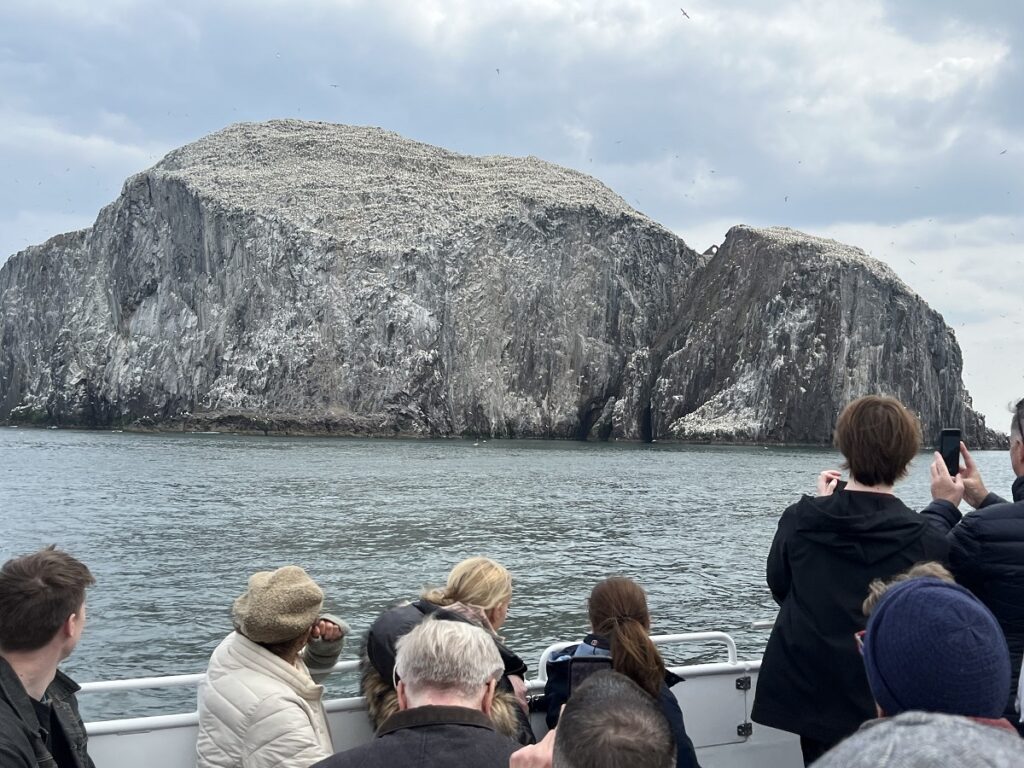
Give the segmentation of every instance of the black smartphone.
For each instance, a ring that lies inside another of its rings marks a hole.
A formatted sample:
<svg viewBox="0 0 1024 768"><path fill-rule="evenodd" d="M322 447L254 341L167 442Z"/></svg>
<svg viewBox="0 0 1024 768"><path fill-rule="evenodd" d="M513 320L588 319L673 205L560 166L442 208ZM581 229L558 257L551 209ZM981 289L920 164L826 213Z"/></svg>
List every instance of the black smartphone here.
<svg viewBox="0 0 1024 768"><path fill-rule="evenodd" d="M960 452L961 430L953 428L944 428L940 434L938 450L942 457L946 467L950 475L954 476L958 474L960 469Z"/></svg>
<svg viewBox="0 0 1024 768"><path fill-rule="evenodd" d="M589 676L598 671L605 669L611 669L611 658L602 656L582 656L571 659L570 668L569 695L579 687Z"/></svg>

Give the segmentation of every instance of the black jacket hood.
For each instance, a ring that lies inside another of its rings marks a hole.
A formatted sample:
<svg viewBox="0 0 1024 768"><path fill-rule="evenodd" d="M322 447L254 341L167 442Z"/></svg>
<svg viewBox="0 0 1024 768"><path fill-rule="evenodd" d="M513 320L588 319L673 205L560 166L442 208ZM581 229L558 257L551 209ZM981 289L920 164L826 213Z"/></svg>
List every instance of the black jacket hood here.
<svg viewBox="0 0 1024 768"><path fill-rule="evenodd" d="M837 555L845 559L867 564L871 564L884 560L920 539L927 527L926 521L915 514L893 495L837 489L832 495L821 497L804 496L797 504L800 514L796 530L808 540L830 549Z"/></svg>

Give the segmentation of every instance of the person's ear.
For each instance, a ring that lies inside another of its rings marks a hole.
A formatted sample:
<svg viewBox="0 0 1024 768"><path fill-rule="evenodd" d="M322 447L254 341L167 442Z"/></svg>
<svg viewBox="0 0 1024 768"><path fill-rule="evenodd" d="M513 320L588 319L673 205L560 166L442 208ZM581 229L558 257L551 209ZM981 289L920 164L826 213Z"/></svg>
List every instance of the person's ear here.
<svg viewBox="0 0 1024 768"><path fill-rule="evenodd" d="M408 698L406 688L404 681L399 680L396 689L399 711L403 711L409 708Z"/></svg>
<svg viewBox="0 0 1024 768"><path fill-rule="evenodd" d="M497 680L492 678L486 685L481 706L481 711L490 718L493 708L493 704L496 693Z"/></svg>

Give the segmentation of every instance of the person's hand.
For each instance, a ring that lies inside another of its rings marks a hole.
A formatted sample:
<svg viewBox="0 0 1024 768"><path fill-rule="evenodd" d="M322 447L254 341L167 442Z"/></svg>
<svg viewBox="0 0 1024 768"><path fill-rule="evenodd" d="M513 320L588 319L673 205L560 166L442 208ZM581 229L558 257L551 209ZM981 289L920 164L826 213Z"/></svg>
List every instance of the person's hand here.
<svg viewBox="0 0 1024 768"><path fill-rule="evenodd" d="M838 470L823 470L818 476L816 484L817 496L829 496L834 492L841 477L841 472Z"/></svg>
<svg viewBox="0 0 1024 768"><path fill-rule="evenodd" d="M989 494L983 482L979 471L965 444L960 442L960 452L965 464L959 469L964 489L963 497L972 507L977 508Z"/></svg>
<svg viewBox="0 0 1024 768"><path fill-rule="evenodd" d="M946 500L957 507L964 495L964 483L960 474L951 476L940 453L935 451L935 458L930 466L931 486L931 493L933 500Z"/></svg>
<svg viewBox="0 0 1024 768"><path fill-rule="evenodd" d="M556 735L556 729L551 729L539 743L524 747L511 754L509 768L551 768L553 757L553 748Z"/></svg>
<svg viewBox="0 0 1024 768"><path fill-rule="evenodd" d="M328 642L335 641L341 638L344 633L341 627L334 623L326 619L320 619L313 625L311 636L314 639L320 639Z"/></svg>

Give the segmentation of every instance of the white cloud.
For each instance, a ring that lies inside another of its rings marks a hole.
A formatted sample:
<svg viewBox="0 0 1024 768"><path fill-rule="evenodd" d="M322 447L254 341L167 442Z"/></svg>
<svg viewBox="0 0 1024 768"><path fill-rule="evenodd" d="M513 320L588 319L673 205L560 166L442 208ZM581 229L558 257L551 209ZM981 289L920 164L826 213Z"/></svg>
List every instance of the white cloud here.
<svg viewBox="0 0 1024 768"><path fill-rule="evenodd" d="M55 120L45 116L0 109L0 150L81 161L91 164L106 164L137 171L152 163L165 153L169 147L153 142L130 142L118 140L108 135L94 132L79 132L64 128ZM108 128L113 127L111 121L120 122L122 129L127 119L123 117L103 112L100 119Z"/></svg>

